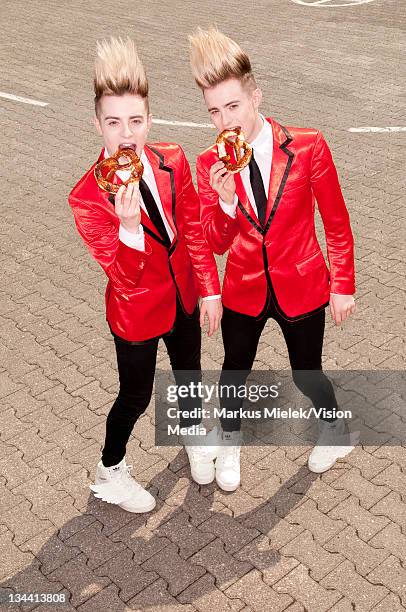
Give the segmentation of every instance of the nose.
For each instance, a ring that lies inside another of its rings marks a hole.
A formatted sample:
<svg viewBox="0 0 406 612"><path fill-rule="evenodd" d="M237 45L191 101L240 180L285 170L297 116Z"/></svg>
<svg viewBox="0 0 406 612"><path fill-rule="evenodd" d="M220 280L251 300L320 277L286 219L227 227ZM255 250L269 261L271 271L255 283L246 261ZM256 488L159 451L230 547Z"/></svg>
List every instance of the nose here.
<svg viewBox="0 0 406 612"><path fill-rule="evenodd" d="M123 132L122 135L124 138L128 138L132 136L132 132L130 128L129 124L124 124L123 128Z"/></svg>

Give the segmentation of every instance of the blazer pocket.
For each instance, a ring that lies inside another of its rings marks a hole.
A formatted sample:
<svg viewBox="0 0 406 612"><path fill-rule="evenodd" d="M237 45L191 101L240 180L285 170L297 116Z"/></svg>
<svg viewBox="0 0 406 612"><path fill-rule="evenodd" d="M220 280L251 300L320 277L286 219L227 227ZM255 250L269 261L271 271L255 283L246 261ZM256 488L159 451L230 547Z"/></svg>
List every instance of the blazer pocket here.
<svg viewBox="0 0 406 612"><path fill-rule="evenodd" d="M326 264L322 251L317 251L317 252L301 260L295 264L298 272L302 276L308 273L314 269L321 266L326 266Z"/></svg>

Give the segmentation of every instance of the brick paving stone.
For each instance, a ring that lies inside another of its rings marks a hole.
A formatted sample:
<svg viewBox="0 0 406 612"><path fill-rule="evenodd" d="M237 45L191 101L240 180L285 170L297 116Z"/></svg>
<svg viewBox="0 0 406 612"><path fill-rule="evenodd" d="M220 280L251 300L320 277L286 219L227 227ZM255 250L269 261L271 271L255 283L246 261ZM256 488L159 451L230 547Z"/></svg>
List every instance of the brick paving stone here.
<svg viewBox="0 0 406 612"><path fill-rule="evenodd" d="M212 516L212 518L197 527L193 526L189 521L189 515L183 512L175 514L171 519L160 526L156 530L160 537L165 537L175 544L179 547L179 554L182 558L186 559L212 541L218 534L211 521L219 515Z"/></svg>
<svg viewBox="0 0 406 612"><path fill-rule="evenodd" d="M56 448L51 451L29 462L31 467L35 466L36 469L41 469L48 477L47 483L52 486L54 484L76 472L79 471L81 466L76 463L73 463L64 459L62 449Z"/></svg>
<svg viewBox="0 0 406 612"><path fill-rule="evenodd" d="M25 462L29 462L37 457L50 451L55 448L55 443L50 443L40 437L35 429L31 428L26 430L22 433L8 440L8 443L13 444L17 449L23 453L22 458Z"/></svg>
<svg viewBox="0 0 406 612"><path fill-rule="evenodd" d="M157 612L192 612L197 609L193 605L183 604L179 604L177 600L170 594L166 583L163 579L159 579L145 589L126 603L133 610L140 612L149 608Z"/></svg>
<svg viewBox="0 0 406 612"><path fill-rule="evenodd" d="M319 583L313 580L310 576L307 568L301 564L273 585L274 590L280 593L286 593L290 595L301 603L307 608L313 609L322 612L329 610L340 598L340 594L336 590L323 588Z"/></svg>
<svg viewBox="0 0 406 612"><path fill-rule="evenodd" d="M267 584L272 585L282 577L293 569L299 563L295 559L289 558L280 554L276 549L272 547L268 538L262 535L248 544L242 549L233 555L235 559L242 561L247 561L262 572L263 579Z"/></svg>
<svg viewBox="0 0 406 612"><path fill-rule="evenodd" d="M142 563L158 553L171 544L170 540L165 537L161 537L149 529L144 524L146 519L141 515L135 519L114 532L110 538L114 542L122 542L134 552L134 561L139 564Z"/></svg>
<svg viewBox="0 0 406 612"><path fill-rule="evenodd" d="M193 524L197 525L210 518L212 513L210 501L200 494L196 485L193 483L186 487L182 488L181 490L170 496L166 500L167 504L173 507L182 507L182 510L188 513L193 518Z"/></svg>
<svg viewBox="0 0 406 612"><path fill-rule="evenodd" d="M2 481L0 481L0 514L7 510L14 507L19 505L20 503L24 501L24 497L20 494L12 492L8 489Z"/></svg>
<svg viewBox="0 0 406 612"><path fill-rule="evenodd" d="M380 585L374 585L368 576L366 580L357 573L352 563L345 561L319 582L323 587L335 589L344 595L363 610L370 610L388 594L388 589L385 588L380 580Z"/></svg>
<svg viewBox="0 0 406 612"><path fill-rule="evenodd" d="M386 468L372 479L372 483L381 485L382 484L386 485L401 495L402 501L406 501L406 476L400 467L396 465L392 464Z"/></svg>
<svg viewBox="0 0 406 612"><path fill-rule="evenodd" d="M190 558L187 562L180 557L177 551L177 545L171 544L146 561L142 562L142 568L148 571L156 571L168 584L168 590L173 595L177 595L205 573L205 569L196 562L196 555Z"/></svg>
<svg viewBox="0 0 406 612"><path fill-rule="evenodd" d="M345 557L353 563L358 573L364 576L370 571L385 560L389 553L381 549L375 548L371 541L367 544L357 536L356 530L350 526L342 531L324 545L327 550L332 552L339 553Z"/></svg>
<svg viewBox="0 0 406 612"><path fill-rule="evenodd" d="M378 604L373 608L373 612L403 612L405 608L402 605L399 597L392 593L390 593Z"/></svg>
<svg viewBox="0 0 406 612"><path fill-rule="evenodd" d="M188 559L189 563L196 564L196 566L206 568L216 579L217 586L223 590L225 589L238 579L250 571L253 567L250 563L238 561L235 557L225 552L223 544L219 540L215 540Z"/></svg>
<svg viewBox="0 0 406 612"><path fill-rule="evenodd" d="M94 571L98 576L105 576L111 579L119 588L119 595L122 600L127 601L145 588L159 578L158 574L152 571L148 572L141 568L139 564L133 561L133 551L126 549L112 558L107 560Z"/></svg>
<svg viewBox="0 0 406 612"><path fill-rule="evenodd" d="M38 517L32 508L32 504L27 500L16 507L14 506L1 513L1 523L7 526L8 529L14 533L14 543L18 546L39 533L41 533L45 530L53 527L52 523L48 520L44 519Z"/></svg>
<svg viewBox="0 0 406 612"><path fill-rule="evenodd" d="M215 513L206 521L199 525L199 530L207 533L216 535L225 545L225 551L229 553L233 553L241 549L249 542L256 538L259 534L258 530L245 528L238 520L236 520L222 513Z"/></svg>
<svg viewBox="0 0 406 612"><path fill-rule="evenodd" d="M84 385L72 392L72 396L77 396L82 398L89 402L90 409L95 410L109 403L113 403L115 399L115 395L107 392L103 389L98 381L93 381L88 384ZM88 375L85 376L89 377Z"/></svg>
<svg viewBox="0 0 406 612"><path fill-rule="evenodd" d="M386 517L399 524L404 532L406 531L406 504L401 499L399 494L395 492L392 492L373 506L370 510L374 515Z"/></svg>
<svg viewBox="0 0 406 612"><path fill-rule="evenodd" d="M65 426L67 422L55 415L52 409L48 406L42 406L34 410L36 411L25 415L21 419L24 424L30 424L36 428L38 428L38 435L42 437L52 435L53 432Z"/></svg>
<svg viewBox="0 0 406 612"><path fill-rule="evenodd" d="M124 550L125 546L123 542L112 542L112 540L102 533L102 525L96 522L86 527L63 541L67 546L73 546L79 548L89 559L87 563L89 568L94 569L106 561L106 560L115 556Z"/></svg>
<svg viewBox="0 0 406 612"><path fill-rule="evenodd" d="M368 509L388 494L391 490L387 487L382 485L375 485L361 476L356 468L353 468L345 473L332 483L333 488L346 490L360 499L361 505Z"/></svg>
<svg viewBox="0 0 406 612"><path fill-rule="evenodd" d="M371 454L367 452L361 447L357 447L346 457L346 461L360 470L362 476L368 480L372 479L379 473L384 471L386 467L390 464L390 461L381 459L375 454ZM373 482L379 482L374 480Z"/></svg>
<svg viewBox="0 0 406 612"><path fill-rule="evenodd" d="M322 544L339 532L344 529L345 525L342 520L334 520L318 510L314 501L312 500L308 500L298 508L292 511L287 518L288 522L293 523L298 523L313 534L316 540Z"/></svg>
<svg viewBox="0 0 406 612"><path fill-rule="evenodd" d="M310 575L314 580L319 581L345 559L341 554L332 554L339 551L333 550L330 546L331 540L325 544L325 548L319 545L309 532L305 531L282 548L280 552L283 556L293 557L310 569ZM332 541L339 537L339 533Z"/></svg>
<svg viewBox="0 0 406 612"><path fill-rule="evenodd" d="M16 418L14 409L11 408L1 413L0 414L0 436L3 441L7 440L17 435L30 428L30 424L23 421L18 418Z"/></svg>
<svg viewBox="0 0 406 612"><path fill-rule="evenodd" d="M49 574L59 567L80 554L80 549L65 543L58 537L56 526L51 527L39 533L25 542L20 548L24 551L31 551L41 563L41 572L45 575Z"/></svg>
<svg viewBox="0 0 406 612"><path fill-rule="evenodd" d="M13 533L9 531L0 533L0 557L2 560L0 567L0 580L4 580L12 576L30 566L31 562L34 560L34 556L30 552L23 553L13 542Z"/></svg>
<svg viewBox="0 0 406 612"><path fill-rule="evenodd" d="M244 606L243 602L235 598L230 598L224 594L221 590L216 587L214 577L207 573L177 596L178 601L182 603L191 603L200 612L206 612L206 610L220 610L225 612L232 611L240 611Z"/></svg>
<svg viewBox="0 0 406 612"><path fill-rule="evenodd" d="M35 467L31 464L28 464L22 460L22 453L18 451L0 460L0 475L5 477L7 488L12 489L16 486L34 477L40 473L39 468Z"/></svg>
<svg viewBox="0 0 406 612"><path fill-rule="evenodd" d="M97 576L86 564L86 557L83 555L79 555L58 568L48 575L49 580L56 580L64 585L72 594L71 603L75 608L99 592L106 586L112 582L107 578Z"/></svg>
<svg viewBox="0 0 406 612"><path fill-rule="evenodd" d="M406 570L399 560L393 556L389 556L384 562L370 572L367 577L370 582L377 584L383 584L391 591L396 593L401 599L403 605L406 606Z"/></svg>
<svg viewBox="0 0 406 612"><path fill-rule="evenodd" d="M72 365L50 376L51 379L57 381L55 384L59 381L63 384L68 392L72 392L79 389L84 386L92 382L93 378L90 376L85 376L79 372L77 365Z"/></svg>
<svg viewBox="0 0 406 612"><path fill-rule="evenodd" d="M81 612L99 612L102 610L113 610L116 612L126 612L130 610L119 596L117 587L111 584L93 596L82 604L75 608Z"/></svg>
<svg viewBox="0 0 406 612"><path fill-rule="evenodd" d="M53 412L58 415L68 409L82 401L80 397L74 397L66 391L65 387L61 384L55 386L51 389L42 393L38 398L45 400L48 405L52 407Z"/></svg>
<svg viewBox="0 0 406 612"><path fill-rule="evenodd" d="M68 538L75 533L79 531L96 520L93 516L79 512L74 506L74 500L65 498L54 505L45 507L42 511L40 518L50 520L59 530L58 537L64 540Z"/></svg>
<svg viewBox="0 0 406 612"><path fill-rule="evenodd" d="M66 492L56 489L49 484L47 475L44 473L33 478L29 481L23 483L14 488L14 492L17 494L21 494L32 503L32 507L33 511L40 514L44 507L54 504L67 497Z"/></svg>
<svg viewBox="0 0 406 612"><path fill-rule="evenodd" d="M317 479L312 482L305 492L306 496L316 502L317 509L323 513L327 513L349 496L349 492L342 490L336 490L323 480ZM297 492L297 484L292 488Z"/></svg>
<svg viewBox="0 0 406 612"><path fill-rule="evenodd" d="M400 527L394 523L390 523L373 537L369 542L370 545L378 548L382 548L388 551L398 558L404 563L406 562L406 535L402 533Z"/></svg>
<svg viewBox="0 0 406 612"><path fill-rule="evenodd" d="M358 536L365 541L369 541L371 537L383 529L388 524L389 520L383 516L378 516L372 510L367 510L361 506L359 500L355 497L351 496L343 501L329 512L329 516L336 519L341 519L351 524L356 529ZM378 502L379 506L382 502Z"/></svg>
<svg viewBox="0 0 406 612"><path fill-rule="evenodd" d="M236 597L246 602L249 607L253 610L261 612L264 610L275 612L285 610L293 600L289 595L277 593L268 585L262 580L261 572L255 569L241 578L226 590L225 594L231 597Z"/></svg>

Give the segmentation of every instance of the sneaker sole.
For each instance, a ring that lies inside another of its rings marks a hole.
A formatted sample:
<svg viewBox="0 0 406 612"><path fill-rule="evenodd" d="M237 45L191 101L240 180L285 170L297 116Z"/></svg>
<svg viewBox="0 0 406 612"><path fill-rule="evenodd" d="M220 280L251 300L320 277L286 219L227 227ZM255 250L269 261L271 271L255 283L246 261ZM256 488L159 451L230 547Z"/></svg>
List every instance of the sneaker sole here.
<svg viewBox="0 0 406 612"><path fill-rule="evenodd" d="M213 482L215 477L214 474L210 479L208 478L198 478L194 476L191 472L191 474L193 481L200 485L207 485Z"/></svg>
<svg viewBox="0 0 406 612"><path fill-rule="evenodd" d="M154 500L149 506L145 506L142 508L135 509L126 507L124 502L117 504L115 505L117 505L126 511L132 513L144 513L152 511L155 507L156 505L156 501Z"/></svg>
<svg viewBox="0 0 406 612"><path fill-rule="evenodd" d="M323 466L323 468L311 467L311 465L308 461L308 468L311 472L316 473L324 473L324 472L329 470L335 464L337 460L343 458L352 452L352 451L354 447L351 447L350 449L345 452L341 453L337 455L333 462L327 466Z"/></svg>
<svg viewBox="0 0 406 612"><path fill-rule="evenodd" d="M240 486L240 481L235 485L226 484L222 483L216 476L216 481L218 485L222 490L227 491L229 492L234 491Z"/></svg>

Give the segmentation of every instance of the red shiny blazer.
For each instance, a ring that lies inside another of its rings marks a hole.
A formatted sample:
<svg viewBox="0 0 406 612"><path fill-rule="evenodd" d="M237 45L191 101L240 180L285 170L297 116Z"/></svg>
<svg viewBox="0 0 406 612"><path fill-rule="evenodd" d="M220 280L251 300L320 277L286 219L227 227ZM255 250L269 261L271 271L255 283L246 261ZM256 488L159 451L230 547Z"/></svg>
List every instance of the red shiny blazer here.
<svg viewBox="0 0 406 612"><path fill-rule="evenodd" d="M216 192L209 185L209 169L218 159L215 145L205 151L197 158L197 178L201 207L201 217L206 238L215 253L220 254L229 251L224 278L222 296L224 305L235 311L256 317L266 308L268 295L283 318L293 321L310 315L327 305L330 293L351 294L355 293L353 241L349 218L330 151L321 133L313 128L284 127L268 117L273 131L273 153L265 227L262 228L247 198L240 175L235 173L236 191L239 200L235 220L223 212ZM314 218L316 200L324 226L329 264L328 268L316 236Z"/></svg>
<svg viewBox="0 0 406 612"><path fill-rule="evenodd" d="M174 238L169 250L159 241L159 234L145 212L141 209L141 220L145 235L145 253L127 246L119 240L119 219L115 213L113 198L99 188L94 177L94 164L73 189L69 196L69 203L72 208L77 228L94 259L101 265L109 279L105 293L106 317L113 333L128 341L143 341L168 332L173 326L176 313L176 294L187 314L192 313L196 306L199 294L203 296L220 294L220 287L215 260L212 252L204 238L199 213L199 200L193 184L189 165L179 144L161 143L145 146L145 152L151 164L165 215L174 233Z"/></svg>

